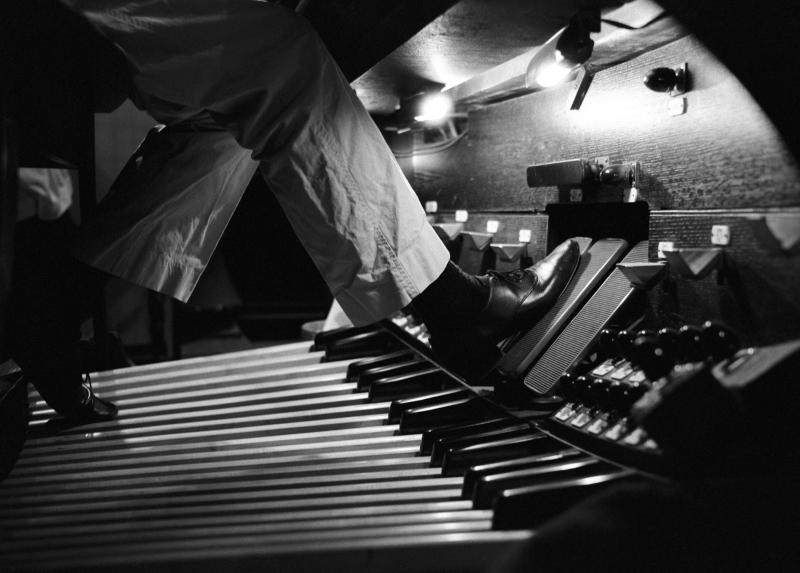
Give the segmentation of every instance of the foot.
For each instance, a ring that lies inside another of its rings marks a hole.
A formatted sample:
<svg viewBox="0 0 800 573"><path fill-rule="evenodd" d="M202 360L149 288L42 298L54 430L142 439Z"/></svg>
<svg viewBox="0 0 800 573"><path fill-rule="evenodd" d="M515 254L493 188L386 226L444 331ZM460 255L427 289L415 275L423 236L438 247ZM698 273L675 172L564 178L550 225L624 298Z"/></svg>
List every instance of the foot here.
<svg viewBox="0 0 800 573"><path fill-rule="evenodd" d="M505 338L532 327L550 310L570 280L579 262L580 252L576 242L568 240L557 247L546 257L529 268L505 273L492 272L477 278L488 290L488 300L482 310L476 314L459 316L448 322L429 325L432 348L446 365L473 380L482 377L500 356L497 344Z"/></svg>
<svg viewBox="0 0 800 573"><path fill-rule="evenodd" d="M580 251L577 242L568 240L557 247L546 257L530 267L505 273L490 272L479 279L489 286L489 299L485 307L471 325L480 335L494 344L513 334L533 326L550 310L572 277L580 259Z"/></svg>
<svg viewBox="0 0 800 573"><path fill-rule="evenodd" d="M85 394L85 398L83 402L75 411L66 417L72 422L77 424L81 424L113 420L117 416L118 410L115 404L99 397L88 387L83 385L83 390Z"/></svg>

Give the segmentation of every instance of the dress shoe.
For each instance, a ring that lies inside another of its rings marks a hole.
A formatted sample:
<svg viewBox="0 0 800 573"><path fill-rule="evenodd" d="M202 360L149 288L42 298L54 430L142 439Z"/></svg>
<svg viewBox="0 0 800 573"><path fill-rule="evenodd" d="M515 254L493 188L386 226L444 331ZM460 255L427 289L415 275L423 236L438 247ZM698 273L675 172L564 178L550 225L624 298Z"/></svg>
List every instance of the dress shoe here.
<svg viewBox="0 0 800 573"><path fill-rule="evenodd" d="M116 418L118 411L116 405L99 397L87 386L83 384L82 388L85 394L84 400L75 410L65 414L65 418L74 424L83 424L106 421Z"/></svg>
<svg viewBox="0 0 800 573"><path fill-rule="evenodd" d="M491 271L484 277L477 277L489 287L489 299L485 307L475 320L471 326L479 335L495 344L508 336L533 326L550 310L574 274L580 258L580 248L574 240L568 240L555 248L549 255L532 266L525 269L502 273Z"/></svg>
<svg viewBox="0 0 800 573"><path fill-rule="evenodd" d="M580 250L576 241L568 240L558 246L546 257L530 267L505 273L492 272L476 278L488 288L488 300L482 310L475 315L458 317L445 327L439 326L431 329L431 344L435 353L445 366L470 380L480 379L501 355L497 344L506 338L534 326L552 307L573 276L580 259Z"/></svg>
<svg viewBox="0 0 800 573"><path fill-rule="evenodd" d="M117 407L112 403L99 397L83 382L80 372L67 373L61 372L44 374L40 372L33 375L26 375L26 380L32 384L47 403L70 426L106 421L116 418L117 414Z"/></svg>

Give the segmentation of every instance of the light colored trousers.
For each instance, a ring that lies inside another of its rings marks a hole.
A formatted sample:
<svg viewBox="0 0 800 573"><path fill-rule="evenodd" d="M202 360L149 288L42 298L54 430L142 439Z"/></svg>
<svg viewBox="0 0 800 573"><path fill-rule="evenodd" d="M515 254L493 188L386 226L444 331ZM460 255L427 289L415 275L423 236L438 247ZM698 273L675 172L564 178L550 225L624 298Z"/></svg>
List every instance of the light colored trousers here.
<svg viewBox="0 0 800 573"><path fill-rule="evenodd" d="M382 319L405 305L442 273L449 254L428 223L419 202L373 122L312 28L297 14L279 6L255 0L63 0L84 15L125 54L133 69L134 101L166 125L217 125L218 131L187 130L152 133L122 173L80 247L80 258L92 265L186 301L257 166L338 302L356 325Z"/></svg>

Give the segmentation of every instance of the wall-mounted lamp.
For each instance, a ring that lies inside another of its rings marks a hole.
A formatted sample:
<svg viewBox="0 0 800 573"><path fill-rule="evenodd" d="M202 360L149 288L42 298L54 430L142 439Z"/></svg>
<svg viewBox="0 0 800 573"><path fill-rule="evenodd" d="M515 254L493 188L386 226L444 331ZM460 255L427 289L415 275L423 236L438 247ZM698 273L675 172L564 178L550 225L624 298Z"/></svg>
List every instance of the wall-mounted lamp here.
<svg viewBox="0 0 800 573"><path fill-rule="evenodd" d="M550 87L567 79L573 71L577 70L591 56L594 44L589 32L600 32L600 14L598 9L581 10L572 17L568 25L559 31L540 47L527 66L525 82L528 89L538 89Z"/></svg>
<svg viewBox="0 0 800 573"><path fill-rule="evenodd" d="M650 70L645 76L643 81L645 86L652 91L669 93L669 95L674 96L680 95L686 92L688 88L688 63L675 68L661 67Z"/></svg>
<svg viewBox="0 0 800 573"><path fill-rule="evenodd" d="M442 85L432 85L402 100L400 106L393 115L384 119L381 128L385 132L392 132L398 135L410 134L413 139L403 144L405 148L393 148L396 157L401 158L438 153L448 149L462 139L467 134L467 113L457 112L452 97L441 91Z"/></svg>

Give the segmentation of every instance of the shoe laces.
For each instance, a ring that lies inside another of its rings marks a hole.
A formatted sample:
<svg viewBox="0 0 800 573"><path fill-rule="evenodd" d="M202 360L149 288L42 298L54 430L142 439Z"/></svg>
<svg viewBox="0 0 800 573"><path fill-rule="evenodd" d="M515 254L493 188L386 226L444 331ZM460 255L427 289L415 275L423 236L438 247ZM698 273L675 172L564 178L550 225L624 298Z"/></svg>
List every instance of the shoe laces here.
<svg viewBox="0 0 800 573"><path fill-rule="evenodd" d="M526 276L527 271L523 269L514 269L516 270L505 272L500 272L491 270L487 271L487 274L500 280L510 283L516 284L521 282Z"/></svg>
<svg viewBox="0 0 800 573"><path fill-rule="evenodd" d="M88 395L86 400L86 404L90 404L92 402L94 395L92 385L92 380L89 371L82 373L83 380L82 384L84 388L88 389Z"/></svg>

